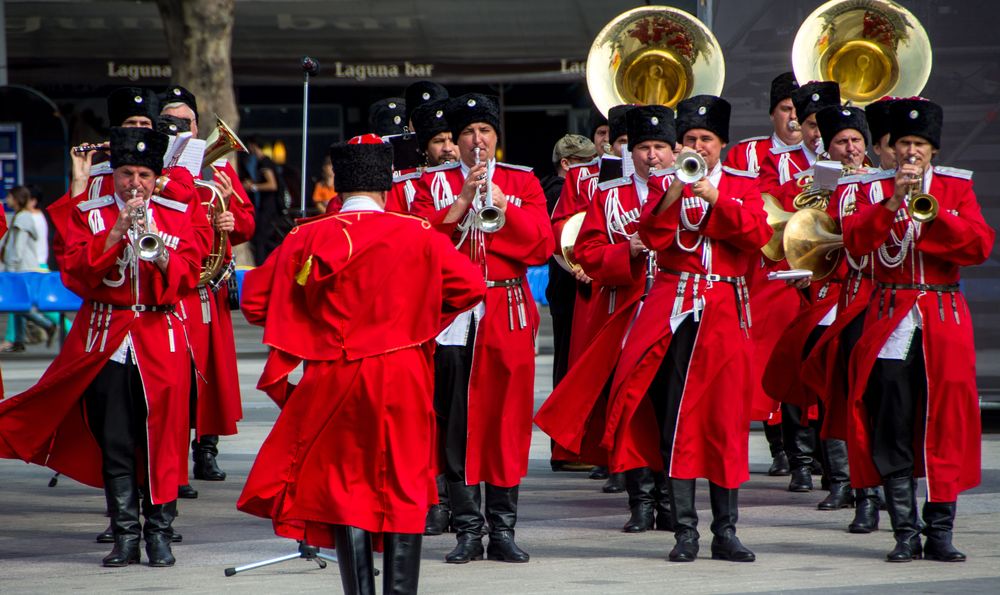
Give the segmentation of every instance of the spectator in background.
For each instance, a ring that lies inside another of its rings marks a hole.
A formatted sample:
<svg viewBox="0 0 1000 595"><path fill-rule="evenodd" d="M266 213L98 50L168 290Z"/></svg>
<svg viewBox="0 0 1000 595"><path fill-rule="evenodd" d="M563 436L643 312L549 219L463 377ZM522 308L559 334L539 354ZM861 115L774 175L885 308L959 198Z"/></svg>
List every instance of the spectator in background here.
<svg viewBox="0 0 1000 595"><path fill-rule="evenodd" d="M259 267L278 243L275 230L284 207L279 200L280 196L277 170L273 161L264 154L262 141L255 137L246 142L250 155L256 165L255 172L251 172L251 177L242 181L254 201L256 220L256 227L252 242L255 264Z"/></svg>
<svg viewBox="0 0 1000 595"><path fill-rule="evenodd" d="M317 209L322 213L327 212L329 206L332 202L334 210L338 210L341 200L334 188L334 184L335 174L330 157L328 155L324 160L321 176L317 181L314 188L312 199Z"/></svg>
<svg viewBox="0 0 1000 595"><path fill-rule="evenodd" d="M7 206L14 211L9 230L0 245L0 261L6 271L13 272L39 271L39 259L36 245L39 240L39 232L29 206L31 194L26 186L18 186L11 189L6 198ZM25 350L25 320L30 320L47 332L47 344L51 345L57 329L57 325L34 311L24 314L14 315L14 336L12 342L5 342L0 348L0 352L20 352Z"/></svg>

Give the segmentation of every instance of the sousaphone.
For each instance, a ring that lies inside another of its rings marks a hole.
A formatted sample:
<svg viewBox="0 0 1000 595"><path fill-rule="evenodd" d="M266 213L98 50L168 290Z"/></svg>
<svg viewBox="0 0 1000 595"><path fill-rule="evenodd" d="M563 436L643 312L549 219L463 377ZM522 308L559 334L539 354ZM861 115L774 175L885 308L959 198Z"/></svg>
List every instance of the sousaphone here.
<svg viewBox="0 0 1000 595"><path fill-rule="evenodd" d="M862 107L887 95L906 97L919 95L928 80L932 64L932 50L926 31L912 13L892 0L831 0L817 8L801 25L794 40L792 52L793 71L800 84L812 81L836 81L840 85L841 99Z"/></svg>
<svg viewBox="0 0 1000 595"><path fill-rule="evenodd" d="M665 6L644 6L624 12L608 23L595 38L587 58L587 84L596 108L606 116L611 107L622 104L663 105L673 108L683 99L700 94L720 95L725 77L725 67L721 48L712 32L694 16L682 10Z"/></svg>

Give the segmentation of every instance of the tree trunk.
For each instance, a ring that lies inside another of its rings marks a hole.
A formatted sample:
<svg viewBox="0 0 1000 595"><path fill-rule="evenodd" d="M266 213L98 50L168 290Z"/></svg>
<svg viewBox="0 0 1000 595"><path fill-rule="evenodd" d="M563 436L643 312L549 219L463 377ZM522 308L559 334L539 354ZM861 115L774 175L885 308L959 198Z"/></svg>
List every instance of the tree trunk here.
<svg viewBox="0 0 1000 595"><path fill-rule="evenodd" d="M199 116L199 135L204 139L215 126L215 113L236 131L238 129L239 119L234 93L231 59L232 32L234 19L235 0L156 0L164 27L173 75L173 81L191 91L197 99Z"/></svg>

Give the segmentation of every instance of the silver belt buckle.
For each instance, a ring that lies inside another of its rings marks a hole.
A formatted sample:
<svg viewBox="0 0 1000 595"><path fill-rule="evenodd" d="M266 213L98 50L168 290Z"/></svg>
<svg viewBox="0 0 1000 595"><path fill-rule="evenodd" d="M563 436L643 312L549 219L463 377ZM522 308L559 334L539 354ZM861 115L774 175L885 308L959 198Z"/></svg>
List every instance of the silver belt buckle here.
<svg viewBox="0 0 1000 595"><path fill-rule="evenodd" d="M131 310L135 312L144 312L148 309L146 305L142 304L138 304L131 306Z"/></svg>
<svg viewBox="0 0 1000 595"><path fill-rule="evenodd" d="M718 274L706 274L702 277L707 281L714 282L720 281L722 280L722 276Z"/></svg>

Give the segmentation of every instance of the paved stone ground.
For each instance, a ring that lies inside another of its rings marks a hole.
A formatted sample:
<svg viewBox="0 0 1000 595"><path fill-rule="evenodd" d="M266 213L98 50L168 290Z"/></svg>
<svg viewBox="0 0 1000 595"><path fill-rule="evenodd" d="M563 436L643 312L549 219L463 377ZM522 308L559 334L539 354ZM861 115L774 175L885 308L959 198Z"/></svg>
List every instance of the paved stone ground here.
<svg viewBox="0 0 1000 595"><path fill-rule="evenodd" d="M518 541L533 556L530 564L514 565L484 561L456 567L442 562L455 541L452 535L425 538L420 590L425 593L639 593L659 591L728 593L780 591L822 593L1000 593L1000 434L987 434L983 441L983 484L960 498L955 543L970 556L964 565L923 561L891 565L882 560L892 541L887 517L882 513L883 530L871 535L850 535L845 531L854 511L819 512L814 508L822 493L796 494L786 492L787 478L770 478L764 473L770 460L762 432L751 432L751 480L741 489L740 537L759 556L755 564L736 564L703 558L691 564L671 564L664 559L674 540L667 532L626 535L619 530L626 519L625 496L601 494L600 484L579 473L552 473L548 466L548 439L537 428L533 436L529 474L522 485ZM237 331L245 414L238 436L222 438L220 464L230 474L226 482L192 482L201 494L197 500L181 500L181 514L174 526L184 535L184 543L173 548L179 563L173 569L153 569L143 565L120 569L102 569L99 561L110 549L92 540L105 525L103 494L63 477L53 489L46 486L52 473L44 468L0 459L0 593L137 592L221 593L340 592L339 574L334 564L322 571L313 563L300 559L226 578L222 569L294 552L295 543L274 536L268 522L237 512L234 505L256 453L277 415L277 408L254 386L263 364L257 331L240 324ZM18 393L38 379L52 356L42 351L1 360L8 395ZM550 391L551 362L543 330L542 354L538 356L536 408ZM707 485L700 481L698 494L705 554L710 539Z"/></svg>

